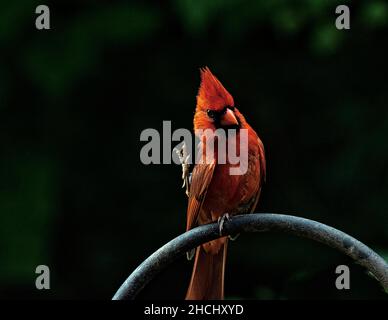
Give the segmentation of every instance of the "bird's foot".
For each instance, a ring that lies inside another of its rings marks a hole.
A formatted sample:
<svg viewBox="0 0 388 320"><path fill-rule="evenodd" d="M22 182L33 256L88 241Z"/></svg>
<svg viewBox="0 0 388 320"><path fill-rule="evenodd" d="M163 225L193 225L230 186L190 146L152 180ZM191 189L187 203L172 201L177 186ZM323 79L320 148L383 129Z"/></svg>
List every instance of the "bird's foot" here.
<svg viewBox="0 0 388 320"><path fill-rule="evenodd" d="M240 235L240 233L239 233L235 235L229 235L228 237L231 241L235 241Z"/></svg>
<svg viewBox="0 0 388 320"><path fill-rule="evenodd" d="M187 252L186 251L186 256L187 260L190 260L188 261L192 260L193 256L194 257L196 249L195 248L191 250Z"/></svg>
<svg viewBox="0 0 388 320"><path fill-rule="evenodd" d="M174 149L178 156L181 164L182 166L182 177L183 183L182 188L186 188L186 195L189 196L190 182L190 170L189 172L190 167L190 163L189 158L190 160L190 155L188 154L187 149L185 142L184 141L180 149L176 147Z"/></svg>
<svg viewBox="0 0 388 320"><path fill-rule="evenodd" d="M224 215L219 218L218 217L219 231L220 236L224 235L223 234L223 229L225 221L227 221L231 220L231 216L227 213L224 214ZM239 233L235 235L229 235L228 238L232 241L236 240L239 236L241 234Z"/></svg>
<svg viewBox="0 0 388 320"><path fill-rule="evenodd" d="M219 233L221 237L223 234L223 230L225 221L227 221L231 219L229 213L225 213L225 214L218 218Z"/></svg>

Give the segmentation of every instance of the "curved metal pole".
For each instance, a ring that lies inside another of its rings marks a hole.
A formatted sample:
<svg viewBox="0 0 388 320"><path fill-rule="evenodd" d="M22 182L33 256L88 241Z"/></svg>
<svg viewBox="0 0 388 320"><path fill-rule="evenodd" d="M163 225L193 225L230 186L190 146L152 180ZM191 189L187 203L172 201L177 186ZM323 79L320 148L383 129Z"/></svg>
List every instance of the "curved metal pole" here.
<svg viewBox="0 0 388 320"><path fill-rule="evenodd" d="M376 253L368 247L359 241L343 232L321 223L311 220L294 216L278 214L261 214L254 214L235 216L224 223L224 235L236 234L243 232L256 232L279 231L314 240L323 243L340 251L354 259L359 264L365 267L380 283L388 293L388 264ZM115 294L112 300L134 299L147 283L151 281L162 269L166 267L177 258L186 252L202 244L220 237L218 223L213 223L197 227L175 238L160 248L139 265L125 281Z"/></svg>

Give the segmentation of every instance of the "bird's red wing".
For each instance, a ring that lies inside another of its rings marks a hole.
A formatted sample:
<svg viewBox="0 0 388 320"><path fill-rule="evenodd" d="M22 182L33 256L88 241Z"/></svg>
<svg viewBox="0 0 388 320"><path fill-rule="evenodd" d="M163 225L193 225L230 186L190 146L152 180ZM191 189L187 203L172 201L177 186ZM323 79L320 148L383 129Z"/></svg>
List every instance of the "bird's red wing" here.
<svg viewBox="0 0 388 320"><path fill-rule="evenodd" d="M197 222L198 216L205 198L209 186L213 176L214 171L216 164L215 160L208 164L196 164L193 170L192 175L192 179L190 187L188 204L187 215L187 224L186 231L189 230L195 226Z"/></svg>

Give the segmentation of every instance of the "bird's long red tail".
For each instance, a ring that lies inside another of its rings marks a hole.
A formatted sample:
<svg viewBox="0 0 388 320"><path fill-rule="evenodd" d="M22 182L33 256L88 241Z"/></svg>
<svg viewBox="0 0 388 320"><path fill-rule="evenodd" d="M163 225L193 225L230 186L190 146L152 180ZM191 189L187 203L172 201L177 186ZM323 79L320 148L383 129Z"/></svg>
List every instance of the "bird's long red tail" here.
<svg viewBox="0 0 388 320"><path fill-rule="evenodd" d="M228 243L227 238L214 240L219 248L216 253L205 251L204 246L199 246L196 250L194 265L190 283L186 296L186 300L222 300L224 297L224 281L225 265Z"/></svg>

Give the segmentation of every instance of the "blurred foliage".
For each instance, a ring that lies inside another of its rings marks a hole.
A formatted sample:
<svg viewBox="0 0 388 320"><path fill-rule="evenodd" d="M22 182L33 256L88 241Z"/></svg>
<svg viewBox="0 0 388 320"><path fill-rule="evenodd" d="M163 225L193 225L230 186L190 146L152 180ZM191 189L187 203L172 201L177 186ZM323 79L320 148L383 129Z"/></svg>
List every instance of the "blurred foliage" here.
<svg viewBox="0 0 388 320"><path fill-rule="evenodd" d="M33 0L4 2L0 12L0 254L0 298L110 298L124 279L142 260L167 241L184 231L186 198L180 187L180 168L174 165L144 166L139 162L140 131L149 127L161 129L163 120L172 120L174 128L192 128L192 116L199 79L198 68L207 64L234 96L241 109L266 145L269 176L257 211L294 214L321 221L349 233L379 251L387 260L388 248L388 143L387 42L388 4L384 1L301 0L297 1L173 0L160 2L118 1L44 1L51 9L51 31L35 30L35 7L43 3ZM226 297L244 299L387 298L380 287L361 268L331 249L310 241L277 234L246 234L230 245L226 279ZM184 296L192 266L182 258L163 273L141 293L140 298L180 298ZM35 267L45 263L51 268L52 290L42 292L35 289ZM335 266L347 263L351 269L351 291L335 290ZM351 30L335 30L335 6L348 3L351 10Z"/></svg>

